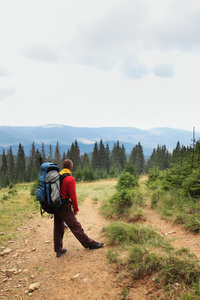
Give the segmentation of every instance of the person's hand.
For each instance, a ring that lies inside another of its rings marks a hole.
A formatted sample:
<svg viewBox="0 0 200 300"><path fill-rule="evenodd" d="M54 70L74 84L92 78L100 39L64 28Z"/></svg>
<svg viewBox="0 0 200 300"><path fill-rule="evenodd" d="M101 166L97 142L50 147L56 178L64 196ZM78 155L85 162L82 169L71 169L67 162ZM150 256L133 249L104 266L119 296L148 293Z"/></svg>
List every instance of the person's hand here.
<svg viewBox="0 0 200 300"><path fill-rule="evenodd" d="M77 212L74 212L74 215L77 215L78 214L78 210Z"/></svg>

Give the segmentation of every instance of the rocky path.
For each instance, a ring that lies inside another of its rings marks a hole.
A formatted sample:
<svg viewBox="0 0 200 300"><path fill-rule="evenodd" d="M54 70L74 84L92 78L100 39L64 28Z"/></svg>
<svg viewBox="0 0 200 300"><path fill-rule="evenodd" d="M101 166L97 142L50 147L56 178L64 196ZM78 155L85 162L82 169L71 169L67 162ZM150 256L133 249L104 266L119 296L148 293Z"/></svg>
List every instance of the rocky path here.
<svg viewBox="0 0 200 300"><path fill-rule="evenodd" d="M0 265L0 299L26 299L30 298L40 300L44 299L57 300L79 300L122 299L122 291L124 287L128 282L120 280L119 274L116 274L113 266L109 265L107 257L108 246L97 250L92 250L84 249L67 228L64 239L64 245L68 250L66 254L59 258L56 258L53 248L53 220L48 218L43 218L39 215L20 228L16 232L17 237L16 241L9 241L5 247L1 248ZM169 238L174 246L178 248L183 247L187 247L200 258L200 236L189 233L180 227L164 220L148 205L148 198L147 204L144 209L146 218L145 224L150 224L162 234ZM86 198L77 216L87 234L97 241L104 241L102 230L109 222L102 217L99 212L99 204L94 204L90 198ZM147 299L151 289L150 281L143 280L130 287L128 299L140 300Z"/></svg>
<svg viewBox="0 0 200 300"><path fill-rule="evenodd" d="M30 297L33 299L53 299L57 300L72 299L120 299L121 292L121 288L107 261L107 247L96 250L92 250L84 249L71 233L69 229L66 230L64 238L64 245L68 250L66 254L59 258L56 258L53 248L52 231L53 233L53 220L48 218L42 218L39 215L27 224L17 230L18 237L16 242L9 241L8 245L1 250L0 265L1 269L0 276L0 299L26 299ZM93 204L91 199L86 198L84 204L80 207L80 211L77 216L78 219L89 236L98 241L105 241L101 234L102 227L109 223L98 213L98 204Z"/></svg>

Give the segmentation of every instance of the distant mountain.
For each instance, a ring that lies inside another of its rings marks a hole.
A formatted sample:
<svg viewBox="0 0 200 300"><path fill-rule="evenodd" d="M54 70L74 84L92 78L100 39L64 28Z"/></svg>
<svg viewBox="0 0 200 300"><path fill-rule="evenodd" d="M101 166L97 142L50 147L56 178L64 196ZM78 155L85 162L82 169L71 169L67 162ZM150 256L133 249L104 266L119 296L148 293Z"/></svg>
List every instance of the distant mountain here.
<svg viewBox="0 0 200 300"><path fill-rule="evenodd" d="M62 125L58 125L50 124L52 125L40 126L0 126L0 154L2 154L3 148L6 150L11 146L14 154L17 153L19 143L23 144L26 155L28 155L33 141L38 149L41 150L41 144L44 143L47 152L51 143L53 150L58 140L61 153L66 152L74 141L77 140L81 151L81 153L88 153L93 151L94 143L98 142L102 139L104 144L109 144L110 149L112 149L114 143L118 140L120 144L124 144L127 153L130 153L133 147L139 142L141 143L145 155L149 156L154 148L158 145L165 145L169 151L176 147L177 142L179 141L181 145L189 146L192 142L192 132L180 129L164 128L155 128L147 130L143 130L131 127L104 127L98 128L76 127ZM200 138L200 133L196 133L196 137Z"/></svg>

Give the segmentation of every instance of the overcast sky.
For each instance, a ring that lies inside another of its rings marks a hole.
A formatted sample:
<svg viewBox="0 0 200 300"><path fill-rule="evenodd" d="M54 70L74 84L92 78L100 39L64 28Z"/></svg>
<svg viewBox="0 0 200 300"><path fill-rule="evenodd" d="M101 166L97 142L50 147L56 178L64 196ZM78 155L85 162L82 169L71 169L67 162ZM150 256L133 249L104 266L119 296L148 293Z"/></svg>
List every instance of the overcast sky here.
<svg viewBox="0 0 200 300"><path fill-rule="evenodd" d="M85 127L128 126L144 129L149 129L155 127L168 127L192 130L194 126L200 133L200 0L101 0L0 0L0 125L20 125L27 126L51 124L60 124Z"/></svg>

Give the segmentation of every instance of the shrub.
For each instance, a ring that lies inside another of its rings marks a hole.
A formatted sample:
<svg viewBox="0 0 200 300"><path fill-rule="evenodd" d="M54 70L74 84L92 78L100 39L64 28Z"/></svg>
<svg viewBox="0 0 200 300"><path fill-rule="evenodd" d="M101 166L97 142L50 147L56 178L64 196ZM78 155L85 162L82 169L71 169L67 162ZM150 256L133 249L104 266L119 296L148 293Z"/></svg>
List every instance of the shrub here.
<svg viewBox="0 0 200 300"><path fill-rule="evenodd" d="M200 279L200 268L196 261L190 260L187 258L180 258L176 256L171 256L167 258L166 258L164 262L161 274L161 276L164 280L166 284L171 283L178 282L182 282L185 284L191 284L194 282L198 282Z"/></svg>
<svg viewBox="0 0 200 300"><path fill-rule="evenodd" d="M1 199L1 202L5 201L9 199L9 196L4 194Z"/></svg>
<svg viewBox="0 0 200 300"><path fill-rule="evenodd" d="M31 196L35 196L36 198L36 189L38 188L39 184L39 179L35 181L34 182L31 187L30 192Z"/></svg>
<svg viewBox="0 0 200 300"><path fill-rule="evenodd" d="M153 208L157 207L159 201L161 200L163 193L159 188L158 190L154 191L151 196L151 207Z"/></svg>
<svg viewBox="0 0 200 300"><path fill-rule="evenodd" d="M125 172L121 174L119 178L118 183L117 182L116 188L118 191L124 189L132 189L137 186L138 186L138 181L136 177L132 175L128 172Z"/></svg>
<svg viewBox="0 0 200 300"><path fill-rule="evenodd" d="M108 243L111 245L119 245L124 243L141 244L154 242L156 244L161 244L166 247L167 244L164 243L164 238L149 226L145 226L134 224L130 224L118 221L119 222L111 222L109 226L105 228L104 229L105 234L108 238Z"/></svg>
<svg viewBox="0 0 200 300"><path fill-rule="evenodd" d="M199 197L200 195L200 170L198 169L194 170L193 170L191 174L186 178L182 185L183 191L186 194L188 194L193 197Z"/></svg>
<svg viewBox="0 0 200 300"><path fill-rule="evenodd" d="M130 207L132 206L133 202L133 198L134 194L133 191L127 190L119 190L121 191L117 191L109 200L110 203L114 204L118 207L119 211L123 211L125 208Z"/></svg>

